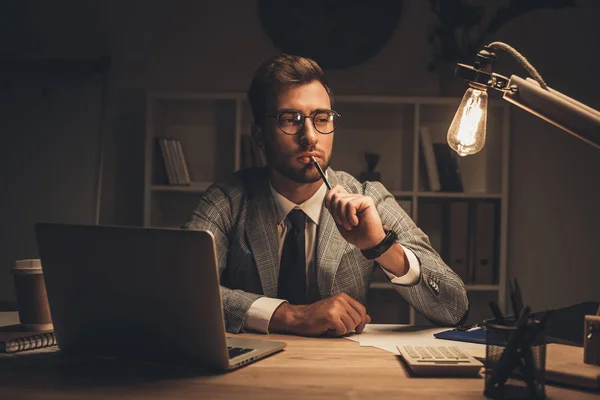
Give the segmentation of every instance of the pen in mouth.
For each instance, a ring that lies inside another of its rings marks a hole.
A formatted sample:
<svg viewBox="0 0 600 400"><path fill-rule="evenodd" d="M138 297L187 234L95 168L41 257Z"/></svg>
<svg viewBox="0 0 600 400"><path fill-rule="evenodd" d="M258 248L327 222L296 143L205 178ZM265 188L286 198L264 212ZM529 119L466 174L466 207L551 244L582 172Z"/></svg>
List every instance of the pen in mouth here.
<svg viewBox="0 0 600 400"><path fill-rule="evenodd" d="M331 191L331 186L328 181L324 173L319 164L314 157L315 156L311 156L310 159L317 169L325 184L329 191L330 189Z"/></svg>

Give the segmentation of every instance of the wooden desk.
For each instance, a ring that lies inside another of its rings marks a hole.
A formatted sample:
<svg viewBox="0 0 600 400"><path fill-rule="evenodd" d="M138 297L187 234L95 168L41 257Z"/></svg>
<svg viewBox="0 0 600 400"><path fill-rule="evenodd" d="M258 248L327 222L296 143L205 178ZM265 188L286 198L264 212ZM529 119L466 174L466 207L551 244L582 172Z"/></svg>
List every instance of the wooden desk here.
<svg viewBox="0 0 600 400"><path fill-rule="evenodd" d="M318 339L279 335L259 335L245 334L241 336L287 341L288 345L284 351L235 371L220 375L211 375L180 369L106 359L68 359L58 351L22 353L18 355L0 355L0 399L101 399L106 398L131 399L272 399L276 400L305 399L386 399L419 397L425 399L442 398L446 399L463 398L483 399L483 379L422 378L410 377L400 359L392 354L375 348L361 347L355 342L345 339ZM546 385L548 399L600 399L600 394Z"/></svg>

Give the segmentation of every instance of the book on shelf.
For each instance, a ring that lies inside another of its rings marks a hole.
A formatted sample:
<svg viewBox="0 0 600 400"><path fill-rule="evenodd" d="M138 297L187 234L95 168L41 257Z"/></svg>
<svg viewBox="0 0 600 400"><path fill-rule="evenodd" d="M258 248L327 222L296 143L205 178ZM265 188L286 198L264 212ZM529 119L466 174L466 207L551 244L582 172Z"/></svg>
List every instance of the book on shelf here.
<svg viewBox="0 0 600 400"><path fill-rule="evenodd" d="M187 161L181 142L175 139L173 141L175 146L175 150L178 170L179 175L181 184L186 185L190 185L191 179L187 163Z"/></svg>
<svg viewBox="0 0 600 400"><path fill-rule="evenodd" d="M496 256L496 208L494 202L479 202L475 204L475 220L473 270L473 281L477 284L494 284Z"/></svg>
<svg viewBox="0 0 600 400"><path fill-rule="evenodd" d="M441 190L440 178L438 172L438 166L436 160L432 141L429 129L426 125L420 128L420 139L423 158L428 185L428 190L436 192Z"/></svg>
<svg viewBox="0 0 600 400"><path fill-rule="evenodd" d="M172 185L176 184L175 170L172 155L170 154L170 150L168 146L168 139L164 138L158 138L157 140L163 162L164 170L166 174L167 183Z"/></svg>
<svg viewBox="0 0 600 400"><path fill-rule="evenodd" d="M191 179L186 159L181 142L177 139L169 138L158 138L159 147L160 149L164 167L166 172L167 180L169 185L188 185L191 183Z"/></svg>
<svg viewBox="0 0 600 400"><path fill-rule="evenodd" d="M458 164L458 156L454 151L447 143L433 143L433 149L438 169L439 178L442 192L463 192L463 186Z"/></svg>
<svg viewBox="0 0 600 400"><path fill-rule="evenodd" d="M0 327L0 353L14 353L28 350L32 350L56 345L56 338L53 330L37 332L25 330L22 325L10 325L8 326Z"/></svg>
<svg viewBox="0 0 600 400"><path fill-rule="evenodd" d="M418 224L419 226L427 236L432 247L438 254L442 255L443 239L443 209L439 203L431 202L423 202L418 205Z"/></svg>
<svg viewBox="0 0 600 400"><path fill-rule="evenodd" d="M448 227L448 264L461 279L465 282L469 282L469 232L468 225L469 205L467 201L452 201L449 206Z"/></svg>

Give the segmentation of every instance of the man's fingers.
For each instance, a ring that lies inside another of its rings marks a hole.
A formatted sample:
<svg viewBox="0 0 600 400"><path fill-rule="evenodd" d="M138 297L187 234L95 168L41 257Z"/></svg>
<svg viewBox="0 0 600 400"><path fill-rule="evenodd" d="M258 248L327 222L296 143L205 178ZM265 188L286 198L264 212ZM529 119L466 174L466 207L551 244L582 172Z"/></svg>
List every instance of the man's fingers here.
<svg viewBox="0 0 600 400"><path fill-rule="evenodd" d="M342 294L339 299L344 302L349 315L351 315L355 324L357 334L361 332L366 324L370 323L371 319L367 312L365 307L359 302L350 296L346 294Z"/></svg>
<svg viewBox="0 0 600 400"><path fill-rule="evenodd" d="M347 230L351 230L352 226L346 216L346 209L349 204L349 199L345 197L340 196L337 200L337 204L335 208L335 211L338 221L336 221L338 224L343 226Z"/></svg>
<svg viewBox="0 0 600 400"><path fill-rule="evenodd" d="M344 297L347 302L361 317L362 320L366 314L367 315L365 306L355 299L348 295L344 296Z"/></svg>
<svg viewBox="0 0 600 400"><path fill-rule="evenodd" d="M344 305L344 306L347 313L349 315L353 322L353 329L361 323L363 319L363 316L358 312L348 303Z"/></svg>
<svg viewBox="0 0 600 400"><path fill-rule="evenodd" d="M358 216L357 215L357 211L354 205L353 206L353 202L350 201L346 203L344 211L345 217L346 219L352 227L358 226L359 222Z"/></svg>
<svg viewBox="0 0 600 400"><path fill-rule="evenodd" d="M357 215L360 211L355 208L364 202L360 200L363 196L356 194L351 194L341 191L337 191L331 195L328 204L326 201L326 206L337 224L347 230L351 230L351 228L358 225L359 221Z"/></svg>
<svg viewBox="0 0 600 400"><path fill-rule="evenodd" d="M345 332L341 334L343 335L354 331L357 325L353 320L348 313L341 313L340 316L341 321L343 322L345 327Z"/></svg>
<svg viewBox="0 0 600 400"><path fill-rule="evenodd" d="M345 205L348 201L346 198L346 194L340 193L338 192L333 195L328 208L331 214L335 221L339 226L343 226L344 228L348 229L348 224L346 220L345 215L344 209Z"/></svg>
<svg viewBox="0 0 600 400"><path fill-rule="evenodd" d="M347 329L345 324L340 317L341 316L333 316L329 321L327 325L327 326L329 333L333 333L338 336L341 336L346 334L348 330Z"/></svg>
<svg viewBox="0 0 600 400"><path fill-rule="evenodd" d="M364 329L366 324L370 323L371 321L371 319L369 315L365 313L365 317L361 323L356 327L356 331L357 333L361 333Z"/></svg>
<svg viewBox="0 0 600 400"><path fill-rule="evenodd" d="M341 186L337 185L334 185L331 190L328 191L326 195L324 201L325 205L329 210L333 196L339 192L345 192L345 191Z"/></svg>
<svg viewBox="0 0 600 400"><path fill-rule="evenodd" d="M357 214L359 214L363 212L373 204L370 198L365 196L359 196L361 197L356 197L351 200L351 202L353 206L356 210Z"/></svg>
<svg viewBox="0 0 600 400"><path fill-rule="evenodd" d="M339 205L340 198L337 193L342 189L339 185L335 185L327 194L324 201L326 209L327 208L337 224L340 225L342 224L339 215L336 210Z"/></svg>

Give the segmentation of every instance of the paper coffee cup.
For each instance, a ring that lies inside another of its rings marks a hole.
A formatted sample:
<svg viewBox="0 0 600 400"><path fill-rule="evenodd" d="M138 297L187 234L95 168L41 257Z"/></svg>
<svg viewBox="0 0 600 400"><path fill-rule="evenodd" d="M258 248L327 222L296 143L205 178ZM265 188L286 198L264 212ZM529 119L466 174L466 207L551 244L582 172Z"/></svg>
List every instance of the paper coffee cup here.
<svg viewBox="0 0 600 400"><path fill-rule="evenodd" d="M11 271L14 277L14 281L17 299L20 323L26 330L39 331L52 330L53 326L48 302L43 273L42 265L39 259L17 260Z"/></svg>

